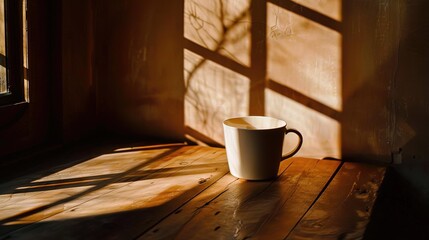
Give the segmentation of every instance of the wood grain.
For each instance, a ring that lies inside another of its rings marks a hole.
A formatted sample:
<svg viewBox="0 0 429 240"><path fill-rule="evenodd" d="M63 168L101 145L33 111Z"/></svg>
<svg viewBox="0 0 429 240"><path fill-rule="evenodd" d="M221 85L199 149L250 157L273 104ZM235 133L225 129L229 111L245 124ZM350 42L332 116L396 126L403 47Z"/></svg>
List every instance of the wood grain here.
<svg viewBox="0 0 429 240"><path fill-rule="evenodd" d="M176 152L158 159L151 164L137 168L109 183L98 187L90 192L87 190L77 198L72 198L61 201L61 210L54 213L47 210L50 214L48 218L40 213L33 214L40 217L33 220L41 222L34 223L23 229L9 235L13 238L55 238L64 234L78 238L102 239L109 238L133 238L170 213L228 172L225 155L223 149L212 149L208 151L200 147L183 147ZM77 233L74 229L80 229Z"/></svg>
<svg viewBox="0 0 429 240"><path fill-rule="evenodd" d="M217 188L216 195L212 193L210 198L189 203L178 213L156 226L140 239L168 239L174 236L177 239L243 239L252 237L262 228L268 226L267 222L275 221L275 217L285 211L294 209L298 209L290 221L289 228L281 227L289 231L296 223L314 200L338 166L340 162L321 161L310 159L297 158L282 163L283 172L277 180L256 182L230 179L226 188L213 185L212 188ZM176 222L179 226L172 227ZM286 219L281 219L281 224Z"/></svg>
<svg viewBox="0 0 429 240"><path fill-rule="evenodd" d="M63 238L84 239L280 239L359 238L363 235L386 168L366 164L304 158L292 158L281 163L278 178L267 181L249 181L238 179L229 174L225 151L221 148L194 146L163 146L165 147L121 149L94 157L59 170L47 169L45 173L36 173L0 185L0 238L23 239L59 239Z"/></svg>
<svg viewBox="0 0 429 240"><path fill-rule="evenodd" d="M369 165L369 164L346 162L318 200L291 233L288 238L293 239L357 239L362 238L372 210L377 194L378 189L383 179L385 171L385 167Z"/></svg>
<svg viewBox="0 0 429 240"><path fill-rule="evenodd" d="M259 230L252 237L256 239L281 239L285 238L300 220L305 213L317 199L319 195L328 183L330 179L335 173L341 162L337 161L319 160L301 158L293 163L300 163L292 166L285 172L283 180L277 183L281 193L278 200L276 207L271 213Z"/></svg>
<svg viewBox="0 0 429 240"><path fill-rule="evenodd" d="M170 148L142 151L107 154L98 156L76 165L54 173L49 170L44 173L37 173L17 180L0 186L0 205L1 213L0 223L16 227L8 227L8 229L14 229L20 225L36 222L65 210L69 207L72 200L77 204L91 197L94 191L111 187L112 183L129 174L135 172L140 168L146 167L149 170L161 164L154 160L159 157L165 157L180 149L176 148ZM0 231L1 235L6 231L3 227ZM31 183L26 181L31 179Z"/></svg>
<svg viewBox="0 0 429 240"><path fill-rule="evenodd" d="M239 179L229 174L227 174L222 178L173 214L155 226L138 239L158 239L185 238L190 236L181 236L180 234L189 232L188 228L194 224L194 222L199 222L199 219L203 218L203 222L214 220L209 217L215 216L214 219L227 215L233 209L235 205L239 204L239 201L235 199L246 198L250 194L256 194L271 184L271 181L257 182L251 182ZM293 161L292 159L288 161L283 161L280 166L279 173L280 175ZM226 206L230 207L227 209L220 209ZM234 199L232 202L228 202L230 198ZM214 205L219 209L214 211ZM199 238L192 233L194 238ZM248 190L243 191L246 187Z"/></svg>

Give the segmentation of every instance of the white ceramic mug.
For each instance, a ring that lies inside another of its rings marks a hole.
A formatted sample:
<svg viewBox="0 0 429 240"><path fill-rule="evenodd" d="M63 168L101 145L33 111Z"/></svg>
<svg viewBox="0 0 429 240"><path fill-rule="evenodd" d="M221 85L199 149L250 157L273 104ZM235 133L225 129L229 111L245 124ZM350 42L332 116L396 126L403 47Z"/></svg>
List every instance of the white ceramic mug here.
<svg viewBox="0 0 429 240"><path fill-rule="evenodd" d="M292 156L298 152L302 145L303 139L302 134L298 131L294 129L287 129L285 121L270 117L262 116L247 116L228 119L223 122L226 149L229 168L232 175L239 178L250 180L262 180L271 179L277 177L279 166L281 161ZM292 151L286 154L282 155L284 136L289 133L295 133L299 138L298 144Z"/></svg>

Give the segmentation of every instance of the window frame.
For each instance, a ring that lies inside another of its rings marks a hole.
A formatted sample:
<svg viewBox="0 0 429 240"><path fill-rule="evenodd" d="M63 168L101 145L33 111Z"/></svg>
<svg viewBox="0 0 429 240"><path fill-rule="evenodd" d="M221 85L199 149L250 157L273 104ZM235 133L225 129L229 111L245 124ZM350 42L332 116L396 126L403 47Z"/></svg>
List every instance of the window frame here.
<svg viewBox="0 0 429 240"><path fill-rule="evenodd" d="M0 106L10 105L22 102L25 102L24 75L23 36L23 0L4 0L5 33L6 55L5 59L6 71L6 79L9 91L5 93L0 93Z"/></svg>

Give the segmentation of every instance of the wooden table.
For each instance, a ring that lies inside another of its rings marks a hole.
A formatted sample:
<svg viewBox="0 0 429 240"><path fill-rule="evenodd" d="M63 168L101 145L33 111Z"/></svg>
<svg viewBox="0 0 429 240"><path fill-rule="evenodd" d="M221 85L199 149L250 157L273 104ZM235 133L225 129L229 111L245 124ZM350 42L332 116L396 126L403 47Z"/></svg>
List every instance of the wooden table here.
<svg viewBox="0 0 429 240"><path fill-rule="evenodd" d="M224 149L180 144L168 144L116 149L86 158L75 159L69 163L30 174L0 185L0 239L208 239L283 239L358 238L363 236L379 188L386 168L367 164L304 158L293 158L282 162L278 179L270 181L247 181L238 179L229 174Z"/></svg>

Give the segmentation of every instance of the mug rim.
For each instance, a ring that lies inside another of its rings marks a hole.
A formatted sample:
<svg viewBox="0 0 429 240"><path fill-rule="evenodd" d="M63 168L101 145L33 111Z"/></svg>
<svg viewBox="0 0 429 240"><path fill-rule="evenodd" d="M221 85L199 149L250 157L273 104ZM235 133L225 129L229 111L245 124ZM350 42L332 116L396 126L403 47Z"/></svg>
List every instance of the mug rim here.
<svg viewBox="0 0 429 240"><path fill-rule="evenodd" d="M265 130L269 130L285 128L287 125L286 121L276 118L268 116L239 116L241 117L236 117L228 118L223 121L223 125L225 126L234 128L242 130L258 131ZM234 125L233 126L230 122L229 124L228 121L239 119L250 119L248 118L257 119L255 118L270 119L275 120L279 122L280 124L281 125L277 127L263 128L254 128L256 129L251 128L247 128Z"/></svg>

